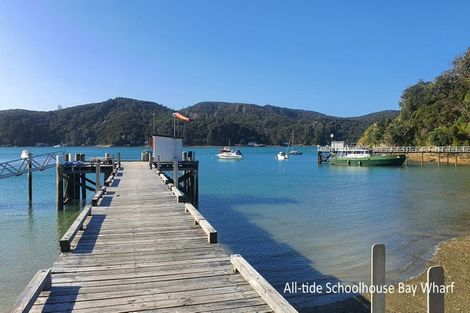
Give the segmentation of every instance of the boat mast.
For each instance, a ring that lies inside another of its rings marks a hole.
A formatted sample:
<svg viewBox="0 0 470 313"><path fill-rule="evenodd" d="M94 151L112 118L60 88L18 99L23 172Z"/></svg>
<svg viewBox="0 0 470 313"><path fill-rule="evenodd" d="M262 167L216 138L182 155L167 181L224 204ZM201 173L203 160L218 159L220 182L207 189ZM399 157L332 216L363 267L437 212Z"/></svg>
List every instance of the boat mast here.
<svg viewBox="0 0 470 313"><path fill-rule="evenodd" d="M294 141L294 130L292 130L292 138L291 151L293 151Z"/></svg>
<svg viewBox="0 0 470 313"><path fill-rule="evenodd" d="M294 143L294 132L292 129L292 134L288 144L287 150L286 152L290 151L289 150L289 147L292 147ZM291 151L293 150L292 148Z"/></svg>

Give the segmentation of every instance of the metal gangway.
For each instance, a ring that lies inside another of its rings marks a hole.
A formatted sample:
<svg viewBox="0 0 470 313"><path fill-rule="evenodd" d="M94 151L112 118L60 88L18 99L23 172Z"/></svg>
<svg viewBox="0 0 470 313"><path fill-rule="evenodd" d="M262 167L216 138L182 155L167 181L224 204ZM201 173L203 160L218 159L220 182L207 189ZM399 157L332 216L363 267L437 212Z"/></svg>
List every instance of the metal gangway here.
<svg viewBox="0 0 470 313"><path fill-rule="evenodd" d="M39 171L43 171L49 168L52 168L56 166L56 157L59 155L63 155L63 152L59 152L57 151L39 155L34 156L27 151L23 151L22 156L20 159L13 160L1 163L0 164L0 179L17 176L34 172Z"/></svg>

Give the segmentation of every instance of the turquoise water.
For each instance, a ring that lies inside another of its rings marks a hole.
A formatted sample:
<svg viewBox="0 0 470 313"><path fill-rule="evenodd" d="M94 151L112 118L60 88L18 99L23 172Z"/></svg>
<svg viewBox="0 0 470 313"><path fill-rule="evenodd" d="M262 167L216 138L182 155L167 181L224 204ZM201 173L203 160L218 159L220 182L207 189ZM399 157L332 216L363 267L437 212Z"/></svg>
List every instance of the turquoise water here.
<svg viewBox="0 0 470 313"><path fill-rule="evenodd" d="M200 210L218 231L220 242L232 252L241 254L275 286L282 291L285 282L296 280L300 282L321 282L340 280L350 282L369 281L370 246L374 243L385 243L387 248L387 277L392 281L402 280L420 272L440 241L470 232L470 167L346 168L317 164L314 148L301 148L305 153L301 156L292 156L286 161L278 161L274 158L280 148L241 148L246 158L241 161L221 161L216 158L217 148L192 148L200 162ZM27 176L0 180L0 308L7 308L38 269L49 267L59 254L58 239L77 214L78 206L68 207L65 213L58 213L55 208L54 191L55 186L54 169L34 174L34 199L32 205L27 204ZM83 152L88 157L120 152L123 159L138 159L145 147L123 148L66 147L67 152ZM330 296L286 295L291 302L299 306L315 305L339 300L343 296ZM18 157L23 148L0 148L0 162ZM36 155L54 148L30 148Z"/></svg>

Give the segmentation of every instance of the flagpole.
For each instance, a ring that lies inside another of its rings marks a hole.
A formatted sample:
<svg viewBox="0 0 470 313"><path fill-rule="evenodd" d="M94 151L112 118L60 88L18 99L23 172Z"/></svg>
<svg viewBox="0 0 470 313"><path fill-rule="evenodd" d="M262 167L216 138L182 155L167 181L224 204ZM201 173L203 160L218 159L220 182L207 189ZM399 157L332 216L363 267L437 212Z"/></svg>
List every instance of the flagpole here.
<svg viewBox="0 0 470 313"><path fill-rule="evenodd" d="M176 117L174 114L173 118L174 117L173 125L174 127L174 138L176 138Z"/></svg>

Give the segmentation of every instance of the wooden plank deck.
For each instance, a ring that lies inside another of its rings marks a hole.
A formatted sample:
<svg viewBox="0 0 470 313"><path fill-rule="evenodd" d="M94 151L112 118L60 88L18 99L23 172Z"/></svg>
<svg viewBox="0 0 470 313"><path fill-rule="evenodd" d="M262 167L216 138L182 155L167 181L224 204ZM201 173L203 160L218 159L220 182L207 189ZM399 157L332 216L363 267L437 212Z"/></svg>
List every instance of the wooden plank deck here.
<svg viewBox="0 0 470 313"><path fill-rule="evenodd" d="M123 169L116 175L114 183L109 187L99 206L92 208L92 212L84 222L84 230L79 231L71 243L71 250L60 255L52 268L52 287L47 291L42 291L32 307L30 312L122 312L137 311L170 312L272 312L272 310L241 274L234 272L230 257L218 244L208 244L206 235L199 225L195 225L194 218L186 211L184 203L176 203L175 197L154 171L149 170L147 163L130 162L123 164Z"/></svg>

